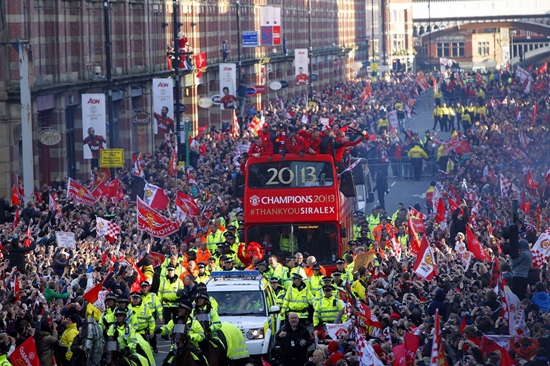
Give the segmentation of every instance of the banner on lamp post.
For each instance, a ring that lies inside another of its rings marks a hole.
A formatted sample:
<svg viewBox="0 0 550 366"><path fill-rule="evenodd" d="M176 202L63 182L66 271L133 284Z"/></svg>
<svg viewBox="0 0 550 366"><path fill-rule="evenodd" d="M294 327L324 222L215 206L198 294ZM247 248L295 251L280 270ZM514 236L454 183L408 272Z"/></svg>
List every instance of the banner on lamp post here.
<svg viewBox="0 0 550 366"><path fill-rule="evenodd" d="M295 49L295 79L296 85L303 85L308 84L309 78L309 74L308 67L309 63L308 56L308 49Z"/></svg>
<svg viewBox="0 0 550 366"><path fill-rule="evenodd" d="M98 159L100 155L100 150L107 148L107 143L105 138L106 132L106 111L105 94L82 94L82 120L83 140L84 146L83 151L84 159Z"/></svg>
<svg viewBox="0 0 550 366"><path fill-rule="evenodd" d="M220 87L220 105L222 110L227 109L237 109L237 103L235 95L237 79L236 81L236 63L219 63Z"/></svg>
<svg viewBox="0 0 550 366"><path fill-rule="evenodd" d="M167 134L175 132L174 117L174 107L173 84L173 79L167 78L160 79L153 79L153 114L154 118L153 125L153 133L163 136Z"/></svg>

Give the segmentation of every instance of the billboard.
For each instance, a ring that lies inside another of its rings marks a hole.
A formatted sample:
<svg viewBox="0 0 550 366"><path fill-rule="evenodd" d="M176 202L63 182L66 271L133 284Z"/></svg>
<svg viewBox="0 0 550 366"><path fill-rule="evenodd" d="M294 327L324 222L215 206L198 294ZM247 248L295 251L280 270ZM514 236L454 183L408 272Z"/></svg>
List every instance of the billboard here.
<svg viewBox="0 0 550 366"><path fill-rule="evenodd" d="M295 49L295 79L296 85L303 85L308 84L309 78L309 74L308 67L309 63L308 56L308 49Z"/></svg>
<svg viewBox="0 0 550 366"><path fill-rule="evenodd" d="M106 134L106 111L105 94L82 94L82 118L83 140L84 147L83 150L84 159L98 159L100 155L100 150L107 148L107 142L105 138Z"/></svg>
<svg viewBox="0 0 550 366"><path fill-rule="evenodd" d="M236 88L236 63L219 63L220 85L220 105L222 110L227 109L237 109L237 101L235 96Z"/></svg>
<svg viewBox="0 0 550 366"><path fill-rule="evenodd" d="M175 131L174 120L174 110L173 83L173 79L169 78L165 78L161 79L153 79L153 114L154 118L153 129L154 134L162 135L172 133Z"/></svg>

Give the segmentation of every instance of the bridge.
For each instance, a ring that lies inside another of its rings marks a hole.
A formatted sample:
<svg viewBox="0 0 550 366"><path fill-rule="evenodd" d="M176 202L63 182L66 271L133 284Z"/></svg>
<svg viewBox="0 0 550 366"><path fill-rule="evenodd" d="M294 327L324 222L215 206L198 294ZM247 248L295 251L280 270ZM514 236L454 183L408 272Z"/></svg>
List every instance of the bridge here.
<svg viewBox="0 0 550 366"><path fill-rule="evenodd" d="M448 36L461 32L476 29L500 29L519 30L545 36L532 39L528 36L514 38L513 31L504 41L501 47L510 49L512 64L522 63L527 64L539 61L550 56L550 1L546 0L458 0L454 1L436 0L413 0L413 34L416 44L421 46L433 38Z"/></svg>

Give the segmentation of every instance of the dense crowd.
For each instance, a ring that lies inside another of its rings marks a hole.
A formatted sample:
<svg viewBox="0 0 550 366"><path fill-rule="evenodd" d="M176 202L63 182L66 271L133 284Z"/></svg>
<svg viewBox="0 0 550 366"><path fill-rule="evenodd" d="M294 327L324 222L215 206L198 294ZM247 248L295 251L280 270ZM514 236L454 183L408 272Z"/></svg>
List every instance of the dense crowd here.
<svg viewBox="0 0 550 366"><path fill-rule="evenodd" d="M322 325L349 320L360 323L362 304L368 307L367 338L375 354L373 364L390 365L394 360L394 348L414 336L418 345L407 357L407 364L428 365L433 352L435 318L438 313L446 364L503 365L510 362L517 364L547 365L550 354L550 296L546 260L535 269L530 249L549 225L548 188L550 108L548 73L534 71L526 76L495 71L482 76L464 73L431 73L422 84L413 74L395 73L376 81L351 81L313 92L313 96L287 96L259 112L247 107L247 125L263 118L260 128L233 139L230 123L204 132L189 143L191 169L168 173L172 146L166 142L139 161L144 179L164 189L173 202L179 190L194 198L201 212L196 217L188 216L176 234L160 239L138 230L135 205L129 200L138 165L115 172L125 197L114 201L101 198L92 206L82 205L67 197L67 177L40 188L35 200L20 208L0 200L0 220L3 250L0 328L0 361L31 337L35 340L41 365L79 365L102 356L89 354L85 337L92 318L106 337L113 335L132 362L145 365L153 363L153 353L157 352L157 336L169 336L180 317L190 326L191 342L198 347L205 337L216 337L220 328L204 284L214 270L244 268L236 252L244 236L242 202L233 196L233 179L244 171L243 165L258 154L296 153L300 154L333 153L338 163L361 157L368 160L379 203L367 214L355 213L353 234L343 246L346 251L330 267L336 267L329 276L315 258L316 252L287 252L288 248L263 242L267 262L251 264L262 272L276 290L286 323L276 337L281 351L271 362L286 365L357 365L366 355L353 330L347 337L330 339ZM432 178L425 207L385 207L388 174L406 179ZM413 268L417 256L411 246L410 215L421 220L437 267L437 274L429 279L417 275ZM426 85L434 89L434 122L453 133L450 141L441 141L435 130L416 131L411 115L415 113L415 100L426 97ZM501 231L511 220L511 199L519 199L520 255L511 257ZM499 286L507 284L522 303L519 325L512 328ZM112 221L122 229L117 237L96 237L98 217ZM481 337L510 335L503 350L488 350ZM75 248L58 248L55 232L74 232L76 240ZM464 245L470 254L473 238L479 241L487 259L464 256ZM89 181L81 182L93 189L103 172L94 169ZM92 303L84 296L99 284L103 287ZM331 137L332 152L315 141ZM206 306L211 317L199 321L197 316ZM292 300L298 291L306 300L297 306ZM398 256L391 246L392 236L401 246ZM176 219L172 203L163 215ZM58 210L49 209L50 196L57 200ZM443 207L443 217L438 216L439 198Z"/></svg>

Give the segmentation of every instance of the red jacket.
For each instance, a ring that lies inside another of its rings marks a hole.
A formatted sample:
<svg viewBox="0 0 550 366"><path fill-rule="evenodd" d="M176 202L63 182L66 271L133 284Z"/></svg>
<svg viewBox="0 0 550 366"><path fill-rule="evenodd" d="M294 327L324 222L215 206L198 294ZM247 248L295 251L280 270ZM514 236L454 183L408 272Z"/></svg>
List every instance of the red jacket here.
<svg viewBox="0 0 550 366"><path fill-rule="evenodd" d="M274 146L273 142L271 138L271 131L263 132L265 131L261 130L257 132L258 136L262 141L262 150L264 150L260 153L263 155L273 155L274 150Z"/></svg>
<svg viewBox="0 0 550 366"><path fill-rule="evenodd" d="M320 154L321 142L320 136L315 139L312 139L312 132L309 132L305 130L301 130L297 132L300 136L304 138L306 143L307 143L305 147L307 153L308 152L309 152L308 148L309 148L314 151L315 154Z"/></svg>
<svg viewBox="0 0 550 366"><path fill-rule="evenodd" d="M296 154L300 154L298 153L303 152L304 148L303 138L297 135L294 141L291 139L287 139L285 142L285 149L287 153Z"/></svg>

